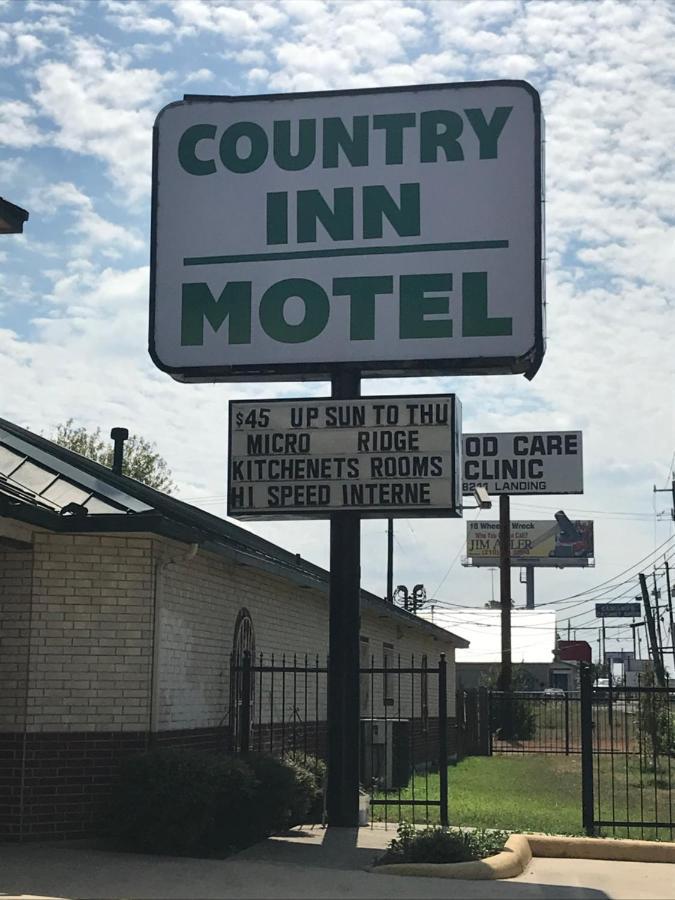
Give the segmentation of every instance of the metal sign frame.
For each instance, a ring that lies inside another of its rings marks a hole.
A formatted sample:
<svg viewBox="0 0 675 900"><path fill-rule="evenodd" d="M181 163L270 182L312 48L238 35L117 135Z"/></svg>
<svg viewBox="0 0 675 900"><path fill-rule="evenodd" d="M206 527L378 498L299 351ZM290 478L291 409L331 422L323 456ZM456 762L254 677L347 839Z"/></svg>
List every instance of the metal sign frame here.
<svg viewBox="0 0 675 900"><path fill-rule="evenodd" d="M158 115L153 128L151 221L149 353L155 365L178 381L194 383L206 382L326 380L341 371L358 370L363 377L444 376L456 374L489 374L504 373L523 374L531 380L540 367L545 350L543 305L542 126L541 104L538 92L526 81L514 79L453 83L439 83L376 88L238 96L204 95L187 94L182 101L176 101L165 106ZM165 110L191 102L210 103L274 102L279 100L339 97L489 87L518 87L530 94L533 109L534 155L534 342L526 352L519 356L405 360L393 359L338 362L293 363L175 366L163 362L157 350L155 332L157 317L157 268L159 121Z"/></svg>
<svg viewBox="0 0 675 900"><path fill-rule="evenodd" d="M461 518L463 513L461 487L461 406L456 394L370 395L348 400L322 397L310 398L281 398L258 400L248 399L230 400L228 407L228 445L227 500L228 515L241 521L301 520L305 519L326 520L333 515L354 514L361 518L376 519L403 518ZM453 457L453 490L459 501L457 506L444 508L412 507L379 507L371 511L360 507L343 507L338 509L320 510L309 509L305 510L273 509L241 515L234 515L230 509L232 442L232 418L233 406L240 404L272 406L276 404L309 403L348 403L377 401L418 400L425 399L450 400L451 421L448 427L454 446L449 450Z"/></svg>
<svg viewBox="0 0 675 900"><path fill-rule="evenodd" d="M629 602L627 603L597 603L595 607L595 614L596 618L639 618L642 614L641 603Z"/></svg>

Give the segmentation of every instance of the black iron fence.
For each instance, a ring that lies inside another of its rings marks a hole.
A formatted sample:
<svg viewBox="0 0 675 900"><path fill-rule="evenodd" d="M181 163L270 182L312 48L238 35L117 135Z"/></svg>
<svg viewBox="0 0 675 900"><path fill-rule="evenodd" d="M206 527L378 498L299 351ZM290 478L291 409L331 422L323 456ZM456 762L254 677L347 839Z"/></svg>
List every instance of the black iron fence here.
<svg viewBox="0 0 675 900"><path fill-rule="evenodd" d="M454 717L448 703L447 664L443 654L435 665L429 665L427 657L405 659L385 653L382 665L376 665L374 657L360 669L360 782L369 799L372 818L383 821L448 822L448 758L455 750ZM230 735L233 753L261 752L307 760L328 759L327 696L328 667L316 657L298 656L265 657L262 653L253 659L246 652L240 661L231 661Z"/></svg>
<svg viewBox="0 0 675 900"><path fill-rule="evenodd" d="M579 692L562 692L558 694L542 692L515 692L509 693L490 691L489 698L491 752L495 754L563 754L568 755L581 753L581 701Z"/></svg>
<svg viewBox="0 0 675 900"><path fill-rule="evenodd" d="M602 689L593 686L589 670L582 672L582 799L584 827L588 834L600 833L621 836L672 840L675 830L673 811L673 771L675 767L675 688L654 686L649 680L634 687L621 686Z"/></svg>
<svg viewBox="0 0 675 900"><path fill-rule="evenodd" d="M360 783L368 797L373 820L448 823L448 764L450 759L473 755L510 754L564 754L578 760L581 775L580 822L588 833L647 838L673 839L673 771L675 767L675 688L644 683L634 687L599 689L592 684L590 669L582 668L581 694L505 693L484 690L458 691L453 703L448 696L448 673L444 655L432 666L425 657L404 659L385 654L381 666L372 659L360 668ZM245 653L240 663L232 661L230 731L234 752L261 752L307 760L328 758L327 698L328 668L317 656L252 657Z"/></svg>

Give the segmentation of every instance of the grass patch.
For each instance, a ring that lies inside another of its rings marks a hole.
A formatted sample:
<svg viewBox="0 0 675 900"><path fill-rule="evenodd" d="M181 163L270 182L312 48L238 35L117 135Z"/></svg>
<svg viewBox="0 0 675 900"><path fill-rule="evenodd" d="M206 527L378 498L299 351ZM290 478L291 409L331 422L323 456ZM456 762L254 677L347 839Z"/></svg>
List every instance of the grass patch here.
<svg viewBox="0 0 675 900"><path fill-rule="evenodd" d="M581 800L581 761L579 755L529 755L519 756L469 757L448 769L449 819L454 826L574 835L583 834ZM656 769L640 768L640 757L635 753L627 757L604 755L594 762L595 807L597 820L672 822L674 792L671 787L671 766L663 762ZM410 806L406 800L439 799L439 777L437 773L416 776L405 790L377 795L377 799L388 798L389 808L374 806L372 812L375 821L439 822L439 807ZM597 830L603 836L671 840L671 828L606 827Z"/></svg>
<svg viewBox="0 0 675 900"><path fill-rule="evenodd" d="M578 757L527 756L522 758L496 757L470 757L449 768L449 819L453 825L514 831L537 831L551 833L582 834L580 761ZM404 791L377 796L398 804L395 808L390 807L386 814L389 820L423 821L427 818L427 808L405 805L408 799L439 799L439 778L437 773L416 776L413 782ZM430 806L428 810L429 822L439 822L439 808ZM383 821L385 817L385 808L374 806L373 819Z"/></svg>

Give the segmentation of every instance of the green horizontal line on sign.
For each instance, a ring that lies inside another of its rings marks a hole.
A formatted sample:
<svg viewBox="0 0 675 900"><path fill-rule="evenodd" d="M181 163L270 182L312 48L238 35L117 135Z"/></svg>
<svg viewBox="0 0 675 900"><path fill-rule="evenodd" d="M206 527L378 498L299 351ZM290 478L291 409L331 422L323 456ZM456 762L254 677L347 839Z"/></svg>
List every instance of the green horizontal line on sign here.
<svg viewBox="0 0 675 900"><path fill-rule="evenodd" d="M508 240L492 240L490 241L478 241L414 244L406 245L348 248L336 248L317 250L276 252L184 258L184 265L189 266L271 261L370 255L389 255L405 253L424 252L503 249L509 246Z"/></svg>

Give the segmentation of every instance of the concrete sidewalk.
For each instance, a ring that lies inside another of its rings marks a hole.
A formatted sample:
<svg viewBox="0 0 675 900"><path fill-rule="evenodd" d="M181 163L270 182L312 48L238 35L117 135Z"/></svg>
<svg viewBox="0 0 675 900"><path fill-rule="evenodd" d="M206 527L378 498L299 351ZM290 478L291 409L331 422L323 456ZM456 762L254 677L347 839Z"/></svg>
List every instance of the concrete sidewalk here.
<svg viewBox="0 0 675 900"><path fill-rule="evenodd" d="M524 875L508 881L488 882L452 881L433 878L410 878L372 874L364 871L395 835L395 829L378 828L296 830L268 840L225 860L164 857L114 852L102 849L52 844L0 845L0 897L32 896L78 900L82 898L137 898L143 900L158 898L290 898L458 898L494 900L604 900L675 900L675 867L667 865L545 859L536 859Z"/></svg>

